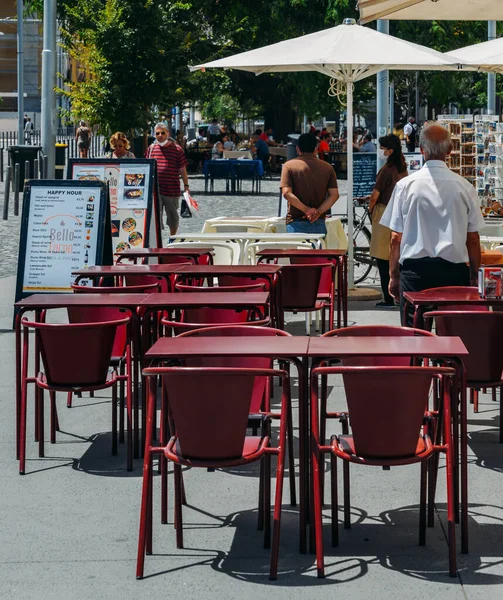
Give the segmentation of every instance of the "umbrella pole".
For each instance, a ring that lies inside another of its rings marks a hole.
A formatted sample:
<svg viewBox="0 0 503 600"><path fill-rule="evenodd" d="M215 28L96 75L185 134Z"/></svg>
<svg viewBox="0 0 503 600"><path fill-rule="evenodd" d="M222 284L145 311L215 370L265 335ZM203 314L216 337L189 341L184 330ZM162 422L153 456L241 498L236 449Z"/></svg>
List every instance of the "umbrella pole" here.
<svg viewBox="0 0 503 600"><path fill-rule="evenodd" d="M353 199L353 85L352 81L346 81L347 91L347 209L348 257L348 286L351 290L354 286L354 256L353 233L354 208Z"/></svg>

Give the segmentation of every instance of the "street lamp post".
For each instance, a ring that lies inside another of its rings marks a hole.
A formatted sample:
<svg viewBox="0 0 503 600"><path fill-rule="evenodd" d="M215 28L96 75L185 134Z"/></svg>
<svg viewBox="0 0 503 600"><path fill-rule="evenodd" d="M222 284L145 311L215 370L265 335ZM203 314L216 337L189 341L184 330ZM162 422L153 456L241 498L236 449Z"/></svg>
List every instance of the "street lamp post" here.
<svg viewBox="0 0 503 600"><path fill-rule="evenodd" d="M55 174L55 152L56 104L55 100L56 68L56 0L44 0L43 31L42 70L42 97L41 108L42 112L41 127L42 149L46 158L45 162L46 168L46 177L50 179L54 178Z"/></svg>

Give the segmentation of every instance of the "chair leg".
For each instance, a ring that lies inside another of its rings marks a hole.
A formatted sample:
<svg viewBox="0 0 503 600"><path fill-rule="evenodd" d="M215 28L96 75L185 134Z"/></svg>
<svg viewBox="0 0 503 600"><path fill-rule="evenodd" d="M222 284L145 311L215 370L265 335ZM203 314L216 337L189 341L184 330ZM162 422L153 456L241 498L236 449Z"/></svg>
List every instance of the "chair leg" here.
<svg viewBox="0 0 503 600"><path fill-rule="evenodd" d="M112 389L112 455L117 455L117 387L115 384Z"/></svg>
<svg viewBox="0 0 503 600"><path fill-rule="evenodd" d="M39 447L39 457L44 457L45 454L44 449L44 392L42 388L40 388L39 391L38 423L38 431L39 437L38 441Z"/></svg>
<svg viewBox="0 0 503 600"><path fill-rule="evenodd" d="M351 529L351 517L350 494L350 466L348 462L344 461L343 466L343 476L344 498L344 529Z"/></svg>
<svg viewBox="0 0 503 600"><path fill-rule="evenodd" d="M262 460L260 461L259 480L259 500L258 504L257 527L257 531L263 531L264 527L264 461Z"/></svg>
<svg viewBox="0 0 503 600"><path fill-rule="evenodd" d="M183 548L183 530L182 509L181 488L182 484L181 477L181 466L177 464L174 464L174 477L175 499L175 511L176 533L176 544L179 549Z"/></svg>
<svg viewBox="0 0 503 600"><path fill-rule="evenodd" d="M324 446L326 441L326 420L328 387L328 377L322 374L321 379L320 402L320 428L319 437L321 446ZM325 471L325 469L320 467L320 496L322 507L324 504Z"/></svg>
<svg viewBox="0 0 503 600"><path fill-rule="evenodd" d="M491 391L492 395L492 401L495 402L497 401L497 388L495 387L493 387Z"/></svg>
<svg viewBox="0 0 503 600"><path fill-rule="evenodd" d="M142 579L144 574L144 567L146 547L147 538L148 516L148 508L150 500L149 495L151 492L151 488L150 484L152 464L151 463L151 453L149 448L145 451L144 464L140 517L137 557L136 579Z"/></svg>
<svg viewBox="0 0 503 600"><path fill-rule="evenodd" d="M59 430L59 426L56 407L56 393L50 390L50 441L53 445L56 441L56 430Z"/></svg>
<svg viewBox="0 0 503 600"><path fill-rule="evenodd" d="M270 548L271 542L270 536L271 532L271 516L270 511L271 489L271 457L269 453L263 456L264 468L264 510L264 548Z"/></svg>
<svg viewBox="0 0 503 600"><path fill-rule="evenodd" d="M428 489L428 511L427 526L431 528L434 527L434 511L437 479L438 475L439 459L439 454L437 453L432 456L428 462L428 479L427 483Z"/></svg>
<svg viewBox="0 0 503 600"><path fill-rule="evenodd" d="M125 407L125 381L121 379L119 386L119 443L124 443L124 429ZM125 375L125 361L121 359L119 369L119 375L124 378Z"/></svg>
<svg viewBox="0 0 503 600"><path fill-rule="evenodd" d="M478 413L479 411L479 390L476 389L472 389L473 396L474 412L474 413Z"/></svg>
<svg viewBox="0 0 503 600"><path fill-rule="evenodd" d="M337 469L337 457L331 452L330 462L331 464L331 471L330 475L331 481L331 521L332 547L337 547L339 543L338 528L338 492Z"/></svg>
<svg viewBox="0 0 503 600"><path fill-rule="evenodd" d="M72 392L68 392L67 397L67 408L71 408L72 406Z"/></svg>
<svg viewBox="0 0 503 600"><path fill-rule="evenodd" d="M293 422L291 406L289 406L287 418L287 434L288 456L289 477L290 491L290 502L291 506L296 506L295 468L294 451Z"/></svg>
<svg viewBox="0 0 503 600"><path fill-rule="evenodd" d="M427 461L422 461L420 465L420 502L419 525L419 545L423 546L426 542L426 502L427 470L428 466Z"/></svg>
<svg viewBox="0 0 503 600"><path fill-rule="evenodd" d="M276 476L276 483L274 509L273 522L272 543L270 563L270 571L269 580L277 580L277 575L279 552L282 501L284 480L284 469L285 453L283 449L279 452Z"/></svg>

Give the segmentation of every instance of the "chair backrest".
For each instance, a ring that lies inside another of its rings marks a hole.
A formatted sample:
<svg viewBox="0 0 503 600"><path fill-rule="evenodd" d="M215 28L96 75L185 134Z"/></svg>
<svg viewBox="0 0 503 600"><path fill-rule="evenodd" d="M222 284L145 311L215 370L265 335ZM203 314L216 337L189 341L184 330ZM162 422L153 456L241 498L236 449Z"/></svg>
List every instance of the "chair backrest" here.
<svg viewBox="0 0 503 600"><path fill-rule="evenodd" d="M290 256L290 264L310 264L323 265L323 268L318 291L318 294L328 294L333 293L335 284L335 268L336 262L323 257L312 257Z"/></svg>
<svg viewBox="0 0 503 600"><path fill-rule="evenodd" d="M213 223L212 228L218 233L241 232L260 232L262 233L266 231L265 227L261 225L257 225L237 223L229 223Z"/></svg>
<svg viewBox="0 0 503 600"><path fill-rule="evenodd" d="M206 248L211 247L213 250L213 264L234 264L234 248L233 244L217 243L210 241L208 242L178 242L170 243L169 247L173 248L177 248L181 250L185 248ZM202 261L198 260L198 264L206 264L210 263L208 255L201 257ZM237 243L235 247L238 247Z"/></svg>
<svg viewBox="0 0 503 600"><path fill-rule="evenodd" d="M176 432L180 448L185 458L204 460L220 460L236 458L242 455L251 403L255 377L277 373L271 370L216 368L190 368L179 367L165 369L166 373L163 377L163 383L167 392L168 401L176 426Z"/></svg>
<svg viewBox="0 0 503 600"><path fill-rule="evenodd" d="M107 376L117 329L126 326L129 321L128 317L110 321L100 322L61 324L31 323L23 318L23 325L35 329L37 341L40 351L48 384L55 386L67 386L80 387L98 385L105 383Z"/></svg>
<svg viewBox="0 0 503 600"><path fill-rule="evenodd" d="M112 286L114 287L106 286L82 286L75 284L71 284L71 287L74 293L116 293L120 294L129 293L156 293L159 289L159 282L140 285L122 286Z"/></svg>
<svg viewBox="0 0 503 600"><path fill-rule="evenodd" d="M306 241L286 242L263 241L259 242L252 242L248 243L246 248L248 261L251 265L257 263L257 253L266 249L296 249L307 250L312 249L312 244ZM289 259L280 258L278 262L281 264L290 264Z"/></svg>
<svg viewBox="0 0 503 600"><path fill-rule="evenodd" d="M434 318L437 335L444 336L460 336L470 355L463 358L467 373L467 382L496 382L501 380L503 369L503 313L499 312L464 311L435 311L424 314L425 321L429 322Z"/></svg>
<svg viewBox="0 0 503 600"><path fill-rule="evenodd" d="M282 283L282 308L289 310L306 310L315 308L323 266L311 265L287 265L283 266L281 271Z"/></svg>
<svg viewBox="0 0 503 600"><path fill-rule="evenodd" d="M243 286L262 285L265 292L266 291L270 291L270 284L268 279L258 277L254 278L243 276L226 275L222 275L217 277L219 288L229 288L237 286Z"/></svg>
<svg viewBox="0 0 503 600"><path fill-rule="evenodd" d="M124 319L124 311L118 308L108 307L82 307L68 306L67 311L69 323L73 324L80 323L99 323ZM117 327L112 350L112 357L123 357L125 353L127 341L127 325L122 325Z"/></svg>
<svg viewBox="0 0 503 600"><path fill-rule="evenodd" d="M199 292L215 293L216 292L244 292L248 291L257 292L261 292L265 291L266 287L265 283L259 283L213 287L203 286L195 286L176 283L175 286L175 291L188 293Z"/></svg>
<svg viewBox="0 0 503 600"><path fill-rule="evenodd" d="M277 329L269 327L262 327L237 325L235 326L218 326L207 328L191 330L180 334L179 337L195 336L200 337L238 337L242 336L251 337L262 337L291 336L287 332ZM269 368L273 367L271 358L254 357L217 357L213 358L199 357L185 359L186 366L200 367ZM257 376L255 379L250 408L250 412L254 413L260 410L266 387L266 378Z"/></svg>
<svg viewBox="0 0 503 600"><path fill-rule="evenodd" d="M166 318L161 319L161 324L173 330L176 335L193 330L205 328L212 328L217 326L234 325L238 325L252 327L268 326L270 323L270 318L267 317L262 319L243 321L230 320L226 321L221 320L204 322L206 321L195 321L191 322L183 320L181 321L171 321ZM218 315L218 318L223 317L223 315ZM234 318L231 314L229 318ZM217 309L220 310L227 310L225 309Z"/></svg>
<svg viewBox="0 0 503 600"><path fill-rule="evenodd" d="M427 367L390 367L358 366L356 367L334 367L313 369L312 376L335 374L341 374L343 378L355 455L363 458L372 459L392 459L404 458L415 454L427 405L433 377L442 372L454 373L453 369L442 369Z"/></svg>
<svg viewBox="0 0 503 600"><path fill-rule="evenodd" d="M369 325L367 326L353 326L330 331L325 333L322 337L331 337L336 336L341 337L345 336L382 337L401 337L424 336L435 336L431 332L419 329L398 326L376 325ZM374 357L370 356L351 359L343 359L342 364L345 366L386 366L405 367L409 366L411 361L410 357Z"/></svg>
<svg viewBox="0 0 503 600"><path fill-rule="evenodd" d="M345 373L343 377L348 407L349 416L356 454L365 457L393 458L411 456L415 453L431 386L433 375L432 370L421 367L398 368L388 367L365 367L352 373Z"/></svg>
<svg viewBox="0 0 503 600"><path fill-rule="evenodd" d="M197 258L192 258L188 256L182 254L180 255L168 255L158 256L158 264L199 264ZM206 262L202 264L207 264Z"/></svg>

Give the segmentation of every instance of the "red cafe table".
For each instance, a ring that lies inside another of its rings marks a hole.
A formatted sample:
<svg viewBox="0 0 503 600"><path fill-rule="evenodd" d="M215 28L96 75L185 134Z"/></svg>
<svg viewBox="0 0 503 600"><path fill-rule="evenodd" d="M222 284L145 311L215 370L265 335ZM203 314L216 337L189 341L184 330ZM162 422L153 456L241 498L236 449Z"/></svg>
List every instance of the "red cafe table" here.
<svg viewBox="0 0 503 600"><path fill-rule="evenodd" d="M264 338L255 336L223 337L188 337L160 338L145 354L145 364L154 364L169 360L182 360L189 357L264 357L276 360L285 360L294 363L298 371L299 383L299 482L300 487L299 502L300 536L300 552L306 552L306 531L308 508L308 466L309 460L308 445L309 427L308 423L307 370L307 352L310 338L301 336L268 337Z"/></svg>
<svg viewBox="0 0 503 600"><path fill-rule="evenodd" d="M444 288L432 289L428 291L416 292L405 292L404 295L405 302L404 313L406 317L412 310L414 315L413 322L413 326L419 328L424 328L423 314L433 308L441 310L444 307L450 305L461 305L465 311L477 306L494 306L503 307L503 298L481 298L476 287L461 290L454 288Z"/></svg>
<svg viewBox="0 0 503 600"><path fill-rule="evenodd" d="M213 248L210 247L206 248L198 247L193 249L187 248L175 248L163 247L161 248L146 248L130 249L114 253L117 257L117 265L124 260L132 260L136 265L139 258L146 261L151 258L176 257L186 258L189 263L197 264L199 258L208 256L209 264L213 264Z"/></svg>
<svg viewBox="0 0 503 600"><path fill-rule="evenodd" d="M281 320L278 301L281 299L281 265L259 264L261 265L186 265L179 268L175 273L181 278L207 278L209 285L212 285L212 278L220 276L227 276L244 277L252 279L266 279L269 284L269 288L271 295L271 315L273 319L273 324L279 328L284 330L284 324Z"/></svg>
<svg viewBox="0 0 503 600"><path fill-rule="evenodd" d="M257 253L260 261L268 261L281 258L298 257L307 258L311 257L320 258L324 258L331 262L336 262L337 266L337 327L341 328L341 307L343 321L342 326L347 327L348 313L348 296L347 273L347 250L329 249L281 249L267 248Z"/></svg>
<svg viewBox="0 0 503 600"><path fill-rule="evenodd" d="M133 443L128 439L128 453L132 447L135 458L139 456L139 432L138 393L138 369L140 356L138 326L136 315L136 310L145 299L145 294L57 294L46 293L42 294L34 294L15 303L15 308L18 309L15 322L16 348L16 455L19 459L19 432L21 397L21 366L23 361L21 342L21 320L24 314L29 311L35 311L35 321L40 321L42 311L50 309L58 309L72 307L105 307L123 309L131 314L131 327L130 334L133 341L133 371L132 375L133 385ZM34 369L35 373L40 370L40 356L36 350ZM132 463L128 455L128 467Z"/></svg>
<svg viewBox="0 0 503 600"><path fill-rule="evenodd" d="M322 362L335 359L371 357L390 357L405 356L414 359L425 359L440 360L455 368L459 395L459 406L456 398L452 409L453 423L455 433L459 428L459 437L455 436L455 449L456 463L460 462L460 476L456 471L455 482L456 503L459 503L459 477L461 486L461 521L462 553L468 553L468 465L467 450L468 446L465 371L462 358L468 355L468 351L459 337L422 336L412 337L336 337L310 337L308 355L312 360L312 368L316 368ZM314 549L314 538L311 534L311 544ZM460 449L457 448L459 439Z"/></svg>

